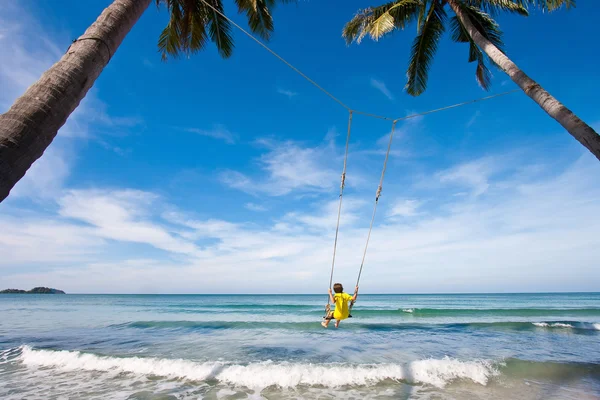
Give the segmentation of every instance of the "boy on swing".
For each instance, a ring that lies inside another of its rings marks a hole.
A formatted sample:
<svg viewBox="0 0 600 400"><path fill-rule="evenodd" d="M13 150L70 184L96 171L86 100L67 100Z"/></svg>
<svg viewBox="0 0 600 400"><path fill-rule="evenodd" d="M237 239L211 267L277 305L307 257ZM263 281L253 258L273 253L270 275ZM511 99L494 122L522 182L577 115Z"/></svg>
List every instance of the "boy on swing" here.
<svg viewBox="0 0 600 400"><path fill-rule="evenodd" d="M355 291L353 296L343 292L343 286L339 283L334 283L333 288L335 295L332 294L331 288L328 290L331 303L335 304L335 308L334 311L330 311L329 315L324 319L326 320L321 323L323 327L327 328L331 320L332 319L336 319L335 327L338 328L340 321L345 319L349 317L349 311L348 302L353 302L356 300L358 292L358 286L356 286Z"/></svg>

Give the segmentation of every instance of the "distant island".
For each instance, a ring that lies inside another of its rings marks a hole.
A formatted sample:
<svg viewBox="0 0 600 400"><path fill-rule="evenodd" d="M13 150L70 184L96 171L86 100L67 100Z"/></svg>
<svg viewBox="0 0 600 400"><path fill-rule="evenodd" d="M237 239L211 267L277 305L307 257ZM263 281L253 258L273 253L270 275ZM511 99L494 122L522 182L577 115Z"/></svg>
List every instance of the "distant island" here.
<svg viewBox="0 0 600 400"><path fill-rule="evenodd" d="M0 291L0 294L66 294L63 290L54 289L46 287L36 287L28 291L17 289L8 289Z"/></svg>

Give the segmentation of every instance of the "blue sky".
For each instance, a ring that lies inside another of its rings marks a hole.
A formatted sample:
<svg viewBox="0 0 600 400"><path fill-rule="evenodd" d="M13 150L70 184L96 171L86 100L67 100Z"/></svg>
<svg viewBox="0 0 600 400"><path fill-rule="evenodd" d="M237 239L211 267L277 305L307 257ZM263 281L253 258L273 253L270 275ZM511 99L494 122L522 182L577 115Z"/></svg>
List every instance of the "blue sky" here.
<svg viewBox="0 0 600 400"><path fill-rule="evenodd" d="M161 62L156 47L157 36L167 20L166 10L151 6L123 43L95 85L47 151L0 207L0 286L26 288L40 285L57 287L70 292L141 293L316 293L327 289L346 126L347 112L238 31L234 31L237 49L229 60L221 60L213 47L190 58ZM399 124L361 285L364 292L485 292L598 290L597 250L600 246L600 164L521 92ZM403 92L408 53L415 31L414 27L381 40L347 47L339 34L344 23L369 2L346 1L343 5L303 0L297 5L279 6L275 13L276 32L269 46L355 109L396 117L485 96L474 80L474 65L467 64L468 49L444 38L431 71L428 92L414 99ZM596 94L600 89L595 22L600 11L589 2L580 2L577 9L549 14L532 11L531 17L500 16L508 55L537 81L598 130L600 123ZM27 0L0 4L0 111L4 111L53 63L110 2L106 0L72 1ZM356 115L354 121L335 279L350 287L357 274L390 126L387 122ZM492 94L516 88L500 70L494 70ZM225 4L229 15L243 24L231 1Z"/></svg>

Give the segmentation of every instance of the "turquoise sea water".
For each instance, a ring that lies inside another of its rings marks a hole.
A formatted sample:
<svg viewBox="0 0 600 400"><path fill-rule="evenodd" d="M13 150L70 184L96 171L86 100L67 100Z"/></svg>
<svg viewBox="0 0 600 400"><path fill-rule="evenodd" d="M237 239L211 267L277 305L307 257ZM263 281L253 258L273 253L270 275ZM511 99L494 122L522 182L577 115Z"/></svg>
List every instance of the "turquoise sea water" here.
<svg viewBox="0 0 600 400"><path fill-rule="evenodd" d="M353 313L354 317L326 330L319 326L327 295L204 296L200 295L0 295L0 399L334 399L600 399L600 294L583 294L361 295Z"/></svg>

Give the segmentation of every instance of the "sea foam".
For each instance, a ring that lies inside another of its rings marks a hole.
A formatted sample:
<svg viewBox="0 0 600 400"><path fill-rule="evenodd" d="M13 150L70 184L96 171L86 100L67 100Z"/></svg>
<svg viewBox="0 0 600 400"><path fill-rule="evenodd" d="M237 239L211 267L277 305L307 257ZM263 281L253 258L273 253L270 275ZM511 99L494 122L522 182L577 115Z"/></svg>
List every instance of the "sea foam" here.
<svg viewBox="0 0 600 400"><path fill-rule="evenodd" d="M537 327L548 328L563 328L581 330L592 330L596 331L600 330L600 323L586 322L574 321L569 322L532 322L533 325Z"/></svg>
<svg viewBox="0 0 600 400"><path fill-rule="evenodd" d="M124 358L101 356L73 351L36 350L23 345L20 358L23 364L29 367L47 367L66 372L85 371L103 371L113 373L129 373L137 375L151 375L196 381L215 380L235 386L254 388L263 388L271 386L290 388L303 385L308 386L340 387L345 386L369 386L385 380L405 381L443 387L455 380L469 380L485 386L491 378L499 373L492 363L482 360L462 361L451 358L418 360L405 364L319 364L276 362L264 362L245 364L233 364L217 362L198 362L176 359L128 357Z"/></svg>

